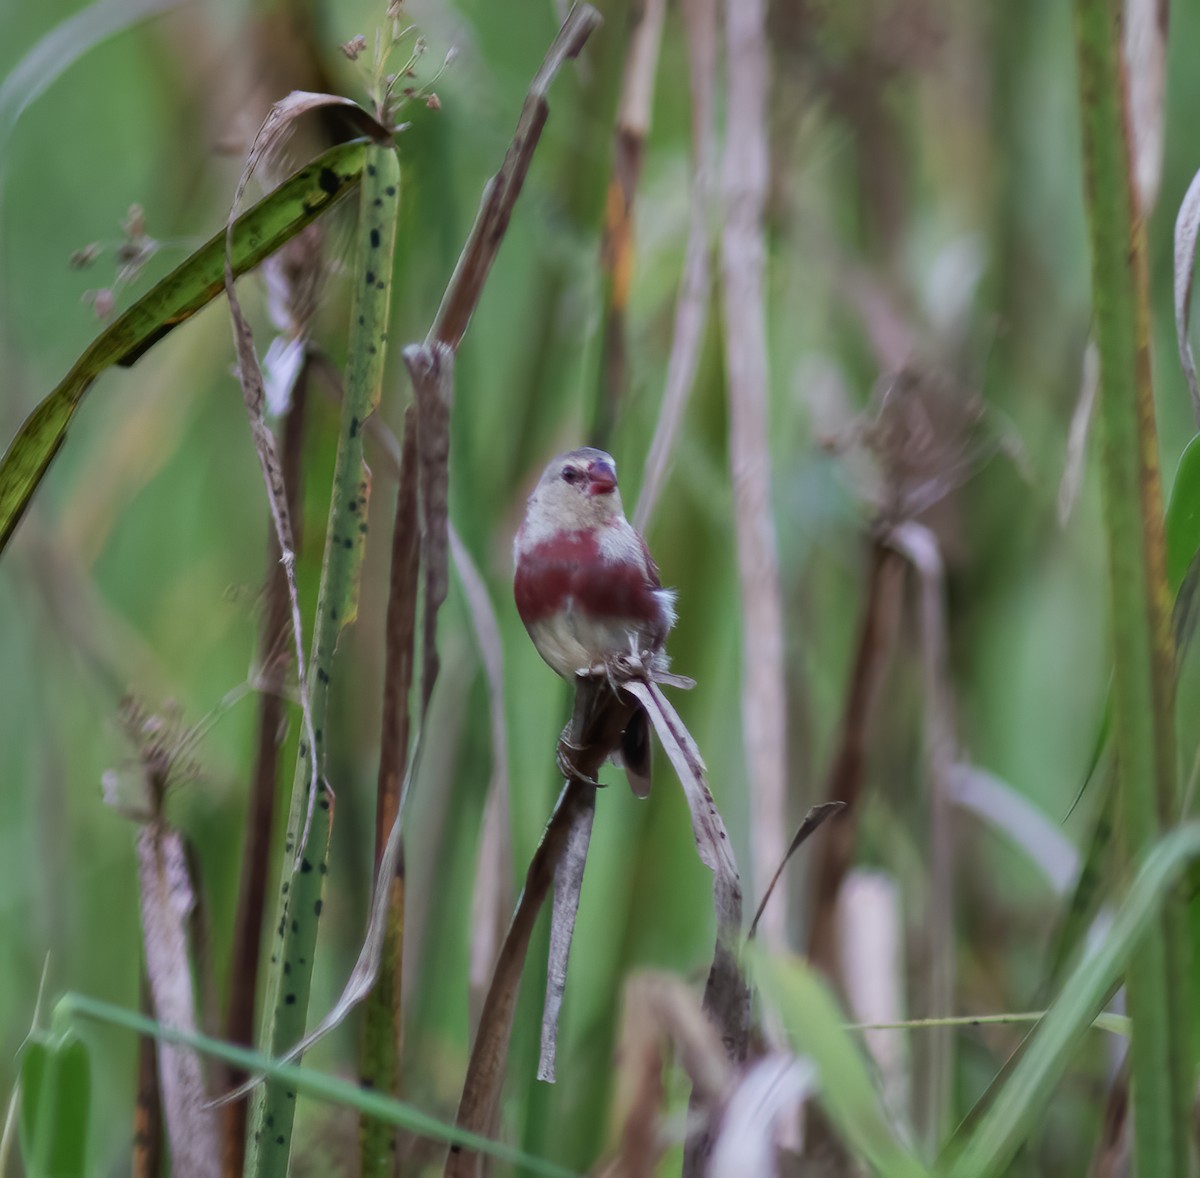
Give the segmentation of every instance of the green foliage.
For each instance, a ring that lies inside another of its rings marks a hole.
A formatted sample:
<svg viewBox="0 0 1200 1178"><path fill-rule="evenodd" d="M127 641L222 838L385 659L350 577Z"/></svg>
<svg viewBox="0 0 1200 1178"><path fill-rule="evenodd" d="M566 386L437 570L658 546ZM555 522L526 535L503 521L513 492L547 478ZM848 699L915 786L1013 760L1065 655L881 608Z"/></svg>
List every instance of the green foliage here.
<svg viewBox="0 0 1200 1178"><path fill-rule="evenodd" d="M36 1091L20 1125L26 1160L54 1057L46 1040L17 1055L48 949L52 990L93 993L63 1009L144 1034L162 1030L137 1019L140 926L130 823L100 799L101 773L126 781L128 752L113 722L122 694L180 701L199 774L170 792L171 820L194 845L211 956L198 964L222 1006L248 777L259 733L243 689L257 637L268 515L234 382L225 307L192 315L219 290L221 235L234 177L210 149L243 136L219 110L234 66L205 42L263 47L285 76L273 98L320 75L352 94L355 81L335 45L375 25L380 3L319 4L319 33L292 4L257 12L254 30L150 23L106 39L26 107L5 149L0 306L0 445L13 437L0 477L0 661L8 688L0 719L7 783L0 829L0 1087ZM933 0L930 38L880 36L880 6L825 6L803 29L774 28L767 269L772 487L785 616L791 822L824 797L860 615L875 465L865 445L840 458L828 443L853 437L901 337L913 362L985 397L1023 441L1029 481L1000 459L983 468L947 443L974 475L928 514L945 558L957 748L1057 821L1068 812L1097 730L1112 657L1100 492L1113 476L1093 455L1071 520L1059 526L1054 503L1092 310L1069 5L968 6ZM429 714L427 747L408 804L402 1105L334 1076L359 1073L361 1027L353 1020L295 1067L205 1041L214 1057L264 1068L295 1101L295 1170L353 1152L349 1109L444 1144L416 1147L414 1167L457 1139L526 1171L576 1173L599 1168L618 1146L615 1053L624 980L644 966L700 981L712 952L711 881L695 854L686 806L670 782L639 803L605 767L563 1007L556 1086L535 1083L545 936L535 932L516 1017L497 1137L524 1152L453 1134L472 1027L473 894L486 789L498 768L510 781L511 886L517 886L558 790L552 749L570 707L565 689L534 653L511 604L511 537L533 477L553 451L587 440L588 421L609 420L627 508L636 502L664 383L683 259L691 137L686 44L679 6L670 5L636 204L623 397L603 407L605 307L598 260L630 6L616 1L583 59L564 71L539 152L457 361L451 448L451 519L484 575L500 629L507 750L497 753L468 604L453 578L437 632L442 671ZM1064 905L1002 840L962 815L954 824L954 1014L1051 1007L1008 1076L995 1081L1021 1037L1005 1024L955 1029L952 1119L976 1118L940 1164L967 1175L990 1172L1016 1149L1028 1172L1083 1173L1099 1134L1108 1055L1081 1033L1148 927L1185 851L1118 818L1119 834L1150 853L1136 882L1101 860L1098 893L1123 902L1119 927L1049 994L1044 948ZM704 754L751 910L776 865L753 860L741 700L740 616L719 299L714 289L696 380L647 541L681 605L671 664L699 682L678 706ZM438 61L454 39L462 52L436 84L440 110L415 102L402 113L405 198L389 253L404 259L387 318L390 344L422 339L554 24L551 5L520 10L460 1L424 32ZM282 1051L331 1006L358 951L369 885L391 474L372 438L365 441L373 491L355 627L321 632L316 666L338 646L322 729L338 821L309 833L330 874L293 875L280 821L270 870L323 916L283 930L313 975L264 1005ZM918 642L911 602L901 602L868 742L855 859L894 886L902 1014L925 1014L921 966L930 881ZM1200 9L1175 6L1161 206L1146 223L1150 332L1165 469L1182 453L1166 521L1165 581L1179 587L1197 548L1199 459L1170 335L1170 207L1198 162L1187 114L1200 104L1200 75L1189 65ZM801 964L775 958L760 967L764 1000L823 1069L821 1100L852 1149L889 1174L934 1171L885 1109L846 1009ZM349 425L312 381L296 565L307 634L317 621L332 487L347 502L359 468L343 458ZM88 1030L92 1091L62 1122L89 1125L88 1172L126 1172L135 1083L132 1037L97 1025ZM104 241L135 200L163 246L142 276L146 291L97 338L78 296L100 281L67 270L66 259L88 241ZM360 294L347 203L317 223L332 266L313 336L336 368L364 359L351 300ZM233 266L242 274L307 220L315 173L306 167L237 222ZM0 71L47 33L54 11L17 4L0 15ZM378 418L397 433L410 392L394 346L367 382L383 389ZM802 925L811 848L838 829L830 823L801 851L780 887ZM359 182L367 145L333 148L342 194ZM682 1122L688 1083L674 1065L666 1073L667 1126ZM267 304L254 277L239 287L263 351ZM925 1029L895 1031L919 1088ZM282 758L298 755L300 714L290 696ZM1117 509L1135 514L1140 495L1123 484ZM1142 548L1126 536L1112 549L1135 562ZM83 398L103 370L104 396ZM323 157L297 140L296 160Z"/></svg>
<svg viewBox="0 0 1200 1178"><path fill-rule="evenodd" d="M0 553L5 547L49 465L65 440L66 430L82 398L96 378L110 365L131 365L149 347L216 297L223 289L227 234L220 232L138 300L92 343L53 392L30 414L0 461ZM356 142L332 150L295 175L235 221L230 242L230 261L235 276L248 272L347 193L359 182L365 146Z"/></svg>
<svg viewBox="0 0 1200 1178"><path fill-rule="evenodd" d="M395 148L372 146L365 155L360 220L352 287L349 372L340 417L339 437L313 634L308 690L316 746L310 749L303 738L297 758L287 832L265 1002L268 1029L264 1039L269 1054L278 1057L294 1048L304 1036L320 918L323 908L333 801L328 785L325 735L330 721L329 701L339 634L357 617L360 570L367 537L370 481L362 459L366 423L378 407L383 381L396 223L399 209L400 164ZM256 1095L251 1132L250 1172L256 1175L286 1174L291 1153L291 1132L296 1096L285 1085L271 1081Z"/></svg>
<svg viewBox="0 0 1200 1178"><path fill-rule="evenodd" d="M87 1046L72 1030L60 1035L35 1031L23 1047L20 1074L20 1136L23 1158L29 1178L83 1178L91 1172L87 1166L88 1131L91 1114L91 1066Z"/></svg>
<svg viewBox="0 0 1200 1178"><path fill-rule="evenodd" d="M764 1001L782 1017L794 1051L816 1063L820 1084L818 1099L855 1155L883 1177L919 1178L930 1173L900 1142L912 1132L898 1132L883 1107L862 1051L842 1025L845 1019L826 983L799 958L784 959L755 954L753 974L763 993Z"/></svg>

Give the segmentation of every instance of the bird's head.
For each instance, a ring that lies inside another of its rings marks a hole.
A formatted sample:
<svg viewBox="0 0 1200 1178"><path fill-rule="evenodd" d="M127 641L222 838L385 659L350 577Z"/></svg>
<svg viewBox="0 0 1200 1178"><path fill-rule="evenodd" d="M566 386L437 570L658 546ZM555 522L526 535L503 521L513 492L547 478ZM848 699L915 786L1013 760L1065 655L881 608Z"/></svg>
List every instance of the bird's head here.
<svg viewBox="0 0 1200 1178"><path fill-rule="evenodd" d="M580 448L558 456L545 469L529 500L526 521L537 529L572 531L600 527L624 515L617 483L615 462L607 452L592 448Z"/></svg>

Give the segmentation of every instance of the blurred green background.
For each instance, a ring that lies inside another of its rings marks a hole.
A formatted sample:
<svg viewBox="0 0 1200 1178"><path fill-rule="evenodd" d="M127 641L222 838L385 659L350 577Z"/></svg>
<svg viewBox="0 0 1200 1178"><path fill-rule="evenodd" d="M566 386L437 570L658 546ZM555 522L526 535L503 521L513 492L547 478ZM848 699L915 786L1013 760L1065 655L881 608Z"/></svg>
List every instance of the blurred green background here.
<svg viewBox="0 0 1200 1178"><path fill-rule="evenodd" d="M1076 844L1087 838L1087 805L1066 821L1097 733L1109 664L1102 546L1092 461L1066 525L1055 514L1090 318L1070 6L1062 3L932 0L778 1L771 6L771 176L767 278L772 486L786 631L790 822L823 796L864 587L870 514L859 463L830 452L885 376L845 276L890 299L916 346L913 361L987 402L1021 441L1026 469L998 456L945 498L931 517L947 562L951 671L962 755L1026 798ZM133 753L115 718L127 691L155 710L174 700L189 726L220 712L194 749L201 777L174 790L168 811L196 847L212 947L213 1009L221 1010L255 723L252 697L222 706L253 666L269 520L236 379L227 315L220 301L128 369L100 379L0 567L0 742L5 764L0 844L0 1090L9 1090L46 959L49 996L69 988L135 1007L141 957L133 823L102 802L102 773L131 777ZM379 4L240 4L220 0L136 21L137 5L97 5L59 46L42 39L80 9L58 1L0 9L0 364L0 433L6 441L99 329L83 292L112 282L112 248L84 273L67 265L89 242L114 242L133 202L162 248L117 305L125 306L223 223L248 141L267 103L295 87L362 91L338 44L375 26ZM503 636L513 862L520 877L557 793L553 748L570 700L526 638L511 601L511 540L530 486L550 455L587 440L601 383L604 298L599 247L630 5L614 1L582 61L555 84L547 132L459 359L451 461L452 519L486 577ZM534 1082L541 993L536 942L512 1042L504 1134L536 1152L585 1168L611 1143L612 1052L623 977L646 965L703 978L713 938L709 876L696 858L686 807L661 757L657 789L644 804L621 786L601 794L568 983L556 1087ZM430 1112L452 1117L468 1052L468 959L475 860L492 755L486 688L463 595L455 581L439 626L443 663L426 755L410 806L405 1095ZM432 73L452 45L458 56L435 85L440 111L414 103L400 144L404 181L392 341L423 338L488 178L505 152L526 87L558 25L553 4L411 3L405 9L430 46L420 69ZM752 905L775 864L752 861L740 706L741 638L719 298L714 293L699 374L647 540L681 605L672 664L700 684L677 703L705 755ZM659 409L686 233L690 146L687 62L679 10L668 11L649 137L636 205L637 246L628 321L629 382L609 440L632 509ZM314 1013L330 1006L356 953L369 888L391 486L379 465L358 625L343 638L329 766L338 802ZM954 815L958 1013L1027 1009L1043 1000L1047 945L1062 903L1020 848L967 813ZM868 771L857 858L899 880L911 959L926 915L928 828L915 608L909 600L886 679ZM1200 102L1200 74L1186 68L1200 34L1200 11L1180 4L1172 12L1164 177L1150 236L1155 369L1165 484L1192 429L1173 336L1171 225L1199 156L1190 118ZM89 1031L97 1077L92 1156L99 1174L126 1168L134 1097L134 1042L116 1033ZM1094 1140L1107 1055L1098 1038L1068 1077L1038 1152L1046 1172L1076 1172ZM335 406L317 394L310 402L301 587L312 608L333 453ZM970 1107L1018 1034L957 1036L957 1113ZM302 1105L300 1165L328 1173L322 1156L354 1141L350 1117ZM340 363L345 354L346 283L335 269L319 318L318 339ZM309 1062L354 1075L358 1027L351 1020ZM785 874L793 943L804 946L804 852ZM396 427L410 391L397 354L382 415ZM330 255L346 258L354 213L347 203L327 223ZM270 336L261 282L242 282L261 350ZM101 9L121 28L92 47Z"/></svg>

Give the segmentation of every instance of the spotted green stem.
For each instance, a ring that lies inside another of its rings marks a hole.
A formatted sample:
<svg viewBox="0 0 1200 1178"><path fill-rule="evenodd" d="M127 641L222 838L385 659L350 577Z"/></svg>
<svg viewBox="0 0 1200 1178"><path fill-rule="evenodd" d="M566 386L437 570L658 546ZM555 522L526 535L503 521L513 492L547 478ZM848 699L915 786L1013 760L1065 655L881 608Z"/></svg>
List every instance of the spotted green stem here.
<svg viewBox="0 0 1200 1178"><path fill-rule="evenodd" d="M362 179L359 231L353 277L348 372L342 410L308 685L316 748L300 745L295 772L264 1006L263 1050L273 1058L280 1057L302 1039L306 1026L314 957L326 875L332 799L324 774L329 692L336 669L334 654L339 634L356 616L359 578L367 530L369 483L363 460L363 426L379 404L383 376L400 180L399 160L393 147L369 148ZM255 1092L246 1173L262 1178L286 1175L290 1155L296 1094L285 1082L269 1080ZM311 779L310 755L316 757L318 771L315 804L310 803Z"/></svg>

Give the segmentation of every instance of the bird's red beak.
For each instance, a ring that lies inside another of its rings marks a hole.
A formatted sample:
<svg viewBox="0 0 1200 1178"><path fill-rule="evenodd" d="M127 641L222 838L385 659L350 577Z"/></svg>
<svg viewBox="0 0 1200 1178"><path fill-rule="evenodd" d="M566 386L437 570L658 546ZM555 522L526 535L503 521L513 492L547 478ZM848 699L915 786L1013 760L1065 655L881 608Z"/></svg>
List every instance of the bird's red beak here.
<svg viewBox="0 0 1200 1178"><path fill-rule="evenodd" d="M588 477L588 491L589 495L608 494L615 490L617 485L615 471L608 463L601 461L596 461L589 464L587 469Z"/></svg>

